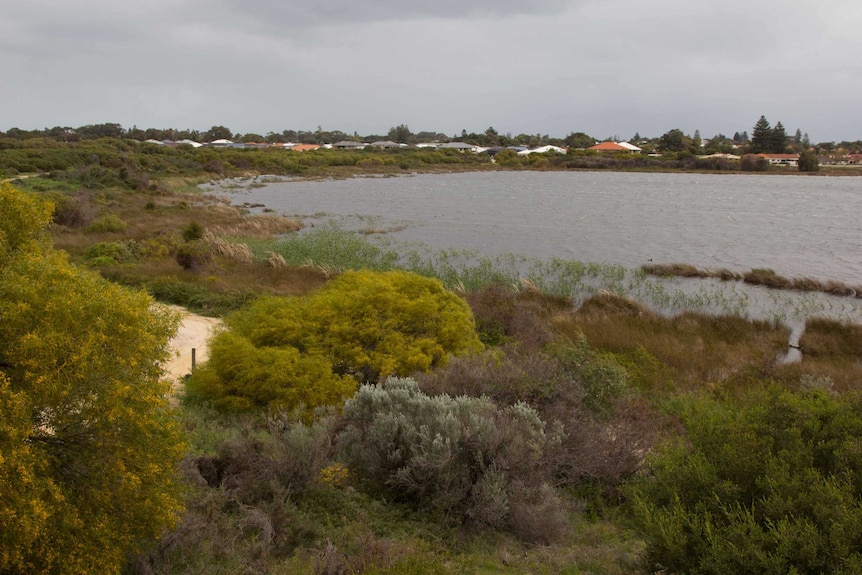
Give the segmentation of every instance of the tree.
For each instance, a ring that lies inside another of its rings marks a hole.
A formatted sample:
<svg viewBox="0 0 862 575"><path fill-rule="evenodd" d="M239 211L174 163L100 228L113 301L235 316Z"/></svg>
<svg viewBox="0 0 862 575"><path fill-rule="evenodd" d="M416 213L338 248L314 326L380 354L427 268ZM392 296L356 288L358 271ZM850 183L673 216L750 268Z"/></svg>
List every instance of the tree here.
<svg viewBox="0 0 862 575"><path fill-rule="evenodd" d="M391 128L388 133L388 138L393 141L400 143L408 143L412 140L413 135L408 126L402 123L401 125Z"/></svg>
<svg viewBox="0 0 862 575"><path fill-rule="evenodd" d="M761 116L755 125L752 133L750 146L748 151L754 154L770 152L773 140L773 131L770 124L765 116Z"/></svg>
<svg viewBox="0 0 862 575"><path fill-rule="evenodd" d="M167 402L168 385L160 380L159 362L167 358L167 341L176 328L176 318L169 311L155 309L149 296L117 286L88 271L70 265L63 254L51 249L43 233L51 218L51 206L4 184L0 185L0 573L117 573L129 556L171 526L182 506L176 465L185 450L180 431Z"/></svg>
<svg viewBox="0 0 862 575"><path fill-rule="evenodd" d="M769 138L770 145L769 146L769 151L777 154L781 154L786 152L788 136L787 135L785 129L779 120L773 128Z"/></svg>
<svg viewBox="0 0 862 575"><path fill-rule="evenodd" d="M812 150L806 150L800 154L798 162L798 168L800 172L815 172L819 170L819 159L816 153Z"/></svg>
<svg viewBox="0 0 862 575"><path fill-rule="evenodd" d="M208 131L204 132L201 136L205 141L209 142L220 139L232 139L232 132L227 128L223 126L212 126Z"/></svg>
<svg viewBox="0 0 862 575"><path fill-rule="evenodd" d="M240 141L244 143L257 143L265 141L265 139L262 135L254 133L247 133L241 136Z"/></svg>
<svg viewBox="0 0 862 575"><path fill-rule="evenodd" d="M673 129L662 135L659 141L658 149L662 152L679 152L687 149L690 141L680 129Z"/></svg>
<svg viewBox="0 0 862 575"><path fill-rule="evenodd" d="M596 142L594 138L582 132L575 133L571 133L563 140L567 147L571 149L586 148L593 146Z"/></svg>

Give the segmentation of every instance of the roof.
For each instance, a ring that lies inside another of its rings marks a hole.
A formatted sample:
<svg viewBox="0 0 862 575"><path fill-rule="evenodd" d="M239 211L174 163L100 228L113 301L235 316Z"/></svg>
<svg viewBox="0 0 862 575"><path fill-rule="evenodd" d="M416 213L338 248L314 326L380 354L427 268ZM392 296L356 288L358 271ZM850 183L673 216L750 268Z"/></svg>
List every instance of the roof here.
<svg viewBox="0 0 862 575"><path fill-rule="evenodd" d="M400 144L392 141L386 140L388 141L376 141L370 144L370 145L374 147L389 148L400 148L401 146Z"/></svg>
<svg viewBox="0 0 862 575"><path fill-rule="evenodd" d="M546 145L534 149L530 149L519 151L517 155L528 155L534 153L543 153L554 152L564 154L568 151L560 147L551 145Z"/></svg>
<svg viewBox="0 0 862 575"><path fill-rule="evenodd" d="M628 142L617 142L618 144L619 145L629 150L634 152L638 152L643 151L639 147L632 144Z"/></svg>
<svg viewBox="0 0 862 575"><path fill-rule="evenodd" d="M288 148L288 149L296 151L308 151L315 150L320 148L320 146L316 144L297 144Z"/></svg>
<svg viewBox="0 0 862 575"><path fill-rule="evenodd" d="M800 154L771 154L761 153L756 156L768 159L798 160Z"/></svg>
<svg viewBox="0 0 862 575"><path fill-rule="evenodd" d="M593 146L587 148L588 150L605 151L632 151L632 150L615 142L610 141L606 141Z"/></svg>
<svg viewBox="0 0 862 575"><path fill-rule="evenodd" d="M472 149L476 148L476 146L462 142L451 142L443 144L437 146L442 149L456 149L463 150Z"/></svg>

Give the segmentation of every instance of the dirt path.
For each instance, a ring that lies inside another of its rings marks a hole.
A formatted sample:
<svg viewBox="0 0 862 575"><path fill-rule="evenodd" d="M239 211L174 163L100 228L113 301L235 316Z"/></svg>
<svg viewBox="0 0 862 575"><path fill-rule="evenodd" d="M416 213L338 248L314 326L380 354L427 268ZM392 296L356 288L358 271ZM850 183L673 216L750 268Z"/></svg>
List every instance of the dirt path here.
<svg viewBox="0 0 862 575"><path fill-rule="evenodd" d="M170 381L175 392L181 384L183 377L191 372L192 360L192 349L194 349L196 363L200 363L208 359L208 341L215 329L222 325L222 319L201 316L191 313L181 307L171 306L172 309L182 314L182 321L175 336L170 342L171 357L163 366L165 373L165 378Z"/></svg>

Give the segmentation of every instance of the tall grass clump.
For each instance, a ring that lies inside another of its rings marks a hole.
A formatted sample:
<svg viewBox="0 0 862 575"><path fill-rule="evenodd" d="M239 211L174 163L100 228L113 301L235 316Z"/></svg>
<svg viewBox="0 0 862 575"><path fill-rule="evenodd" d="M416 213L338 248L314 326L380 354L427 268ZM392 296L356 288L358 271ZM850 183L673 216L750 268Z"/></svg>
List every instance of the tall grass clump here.
<svg viewBox="0 0 862 575"><path fill-rule="evenodd" d="M310 263L340 270L355 270L364 269L384 271L396 268L400 256L395 250L380 246L354 233L345 231L335 227L320 227L304 233L287 236L277 240L251 240L247 242L256 259L268 259L270 253L281 256L288 265L301 266Z"/></svg>

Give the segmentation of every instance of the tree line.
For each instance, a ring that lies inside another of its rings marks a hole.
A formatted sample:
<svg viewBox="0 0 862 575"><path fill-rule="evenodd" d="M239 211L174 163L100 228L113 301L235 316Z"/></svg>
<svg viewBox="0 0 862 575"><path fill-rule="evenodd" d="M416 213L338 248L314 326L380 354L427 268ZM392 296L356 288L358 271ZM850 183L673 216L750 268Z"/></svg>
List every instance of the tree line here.
<svg viewBox="0 0 862 575"><path fill-rule="evenodd" d="M239 142L329 144L341 141L370 141L389 140L407 145L432 142L460 141L481 146L512 146L535 147L549 144L573 148L587 148L600 141L625 139L616 135L600 138L581 132L571 132L563 138L552 137L547 134L520 134L502 133L490 126L484 132L469 132L465 129L458 134L447 135L441 132L427 131L413 132L405 123L394 126L385 134L369 134L347 133L340 130L324 130L320 125L314 130L285 129L280 132L271 131L265 134L234 132L225 126L215 125L204 131L192 129L126 128L116 123L104 123L73 128L68 126L29 130L14 128L0 134L0 149L4 142L39 138L65 142L77 142L102 138L116 138L138 140L166 140L177 141L186 139L201 142L228 139ZM798 153L811 149L818 153L862 153L862 140L851 141L811 143L808 134L798 129L790 136L780 121L773 125L762 115L753 126L750 137L747 130L735 131L732 137L719 133L705 141L697 129L690 135L678 128L674 128L657 137L644 137L636 132L629 140L648 153L660 153L689 151L694 154L729 153Z"/></svg>

